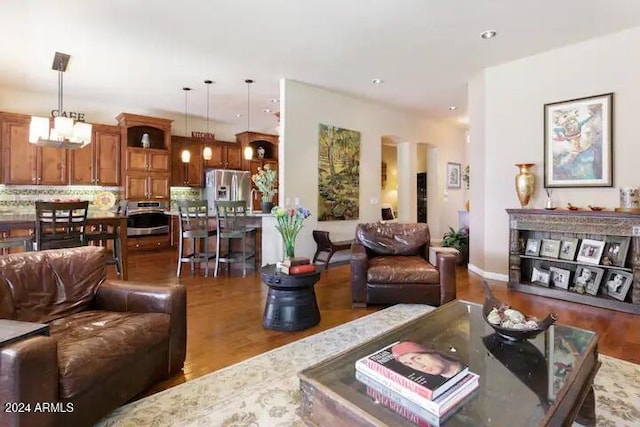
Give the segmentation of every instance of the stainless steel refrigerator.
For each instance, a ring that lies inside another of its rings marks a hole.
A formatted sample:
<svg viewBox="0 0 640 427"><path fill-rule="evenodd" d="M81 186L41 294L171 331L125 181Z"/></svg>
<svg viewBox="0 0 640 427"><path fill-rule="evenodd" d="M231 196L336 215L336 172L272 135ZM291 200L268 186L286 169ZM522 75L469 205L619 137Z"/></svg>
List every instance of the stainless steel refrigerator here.
<svg viewBox="0 0 640 427"><path fill-rule="evenodd" d="M241 171L221 169L208 169L205 174L206 182L206 186L205 190L209 208L211 214L215 214L215 202L219 200L224 201L234 201L243 200L247 201L247 208L251 205L250 195L251 189L251 181L250 172L246 171Z"/></svg>

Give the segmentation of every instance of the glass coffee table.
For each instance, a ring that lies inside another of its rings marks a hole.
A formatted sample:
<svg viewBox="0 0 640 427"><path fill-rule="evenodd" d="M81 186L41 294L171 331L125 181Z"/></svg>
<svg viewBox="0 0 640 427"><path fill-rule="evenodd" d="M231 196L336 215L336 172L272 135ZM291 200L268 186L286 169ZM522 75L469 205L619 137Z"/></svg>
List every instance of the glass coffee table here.
<svg viewBox="0 0 640 427"><path fill-rule="evenodd" d="M299 373L302 401L300 414L308 425L319 426L347 425L352 426L416 426L412 422L369 397L365 385L355 379L355 364L356 360L398 340L413 340L446 353L469 365L471 371L481 376L478 390L439 425L446 426L525 426L570 425L578 416L581 423L588 425L595 422L592 383L600 364L597 352L598 335L594 332L561 325L554 325L533 339L521 342L511 342L497 336L483 318L481 305L462 301L453 301L429 313Z"/></svg>

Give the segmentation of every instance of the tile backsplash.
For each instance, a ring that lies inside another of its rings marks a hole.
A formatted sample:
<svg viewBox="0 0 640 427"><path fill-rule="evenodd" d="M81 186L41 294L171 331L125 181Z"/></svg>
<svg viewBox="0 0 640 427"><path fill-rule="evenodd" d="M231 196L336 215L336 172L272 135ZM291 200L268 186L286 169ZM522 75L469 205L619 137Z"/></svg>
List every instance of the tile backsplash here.
<svg viewBox="0 0 640 427"><path fill-rule="evenodd" d="M22 186L4 185L0 185L0 209L18 212L22 210L32 210L37 200L50 201L56 199L74 199L89 200L91 205L97 194L106 191L113 192L118 201L120 197L120 187L84 186L45 186L41 185L33 186L28 185Z"/></svg>
<svg viewBox="0 0 640 427"><path fill-rule="evenodd" d="M91 205L97 194L106 191L114 193L117 202L120 199L122 188L118 187L86 186L69 186L17 185L0 185L0 210L11 210L12 212L29 211L33 210L36 200L50 201L56 199L74 199L89 200ZM198 188L180 187L171 187L171 209L177 209L177 200L200 200L202 196L202 190Z"/></svg>

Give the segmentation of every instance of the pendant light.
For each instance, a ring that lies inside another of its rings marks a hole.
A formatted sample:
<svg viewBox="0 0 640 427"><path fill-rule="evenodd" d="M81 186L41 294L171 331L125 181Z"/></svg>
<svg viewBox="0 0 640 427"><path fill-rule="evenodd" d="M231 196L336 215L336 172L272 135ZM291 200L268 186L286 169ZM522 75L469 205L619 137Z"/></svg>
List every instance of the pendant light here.
<svg viewBox="0 0 640 427"><path fill-rule="evenodd" d="M191 152L186 148L181 151L181 160L184 166L183 183L188 183L188 168L191 157ZM185 94L185 143L188 139L188 129L187 124L188 126L187 120L188 112L187 114L188 98L188 92L192 89L188 87L183 87L182 89Z"/></svg>
<svg viewBox="0 0 640 427"><path fill-rule="evenodd" d="M188 87L183 87L182 89L185 94L185 117L184 115L185 121L185 138L188 138L188 92L192 89ZM183 163L190 163L190 151L187 149L183 149L181 153L181 159Z"/></svg>
<svg viewBox="0 0 640 427"><path fill-rule="evenodd" d="M209 124L209 118L210 92L210 85L214 82L211 80L205 80L204 82L207 86L207 98L206 109L206 113L207 135L210 131ZM212 159L212 148L205 143L203 150L203 158L206 162Z"/></svg>
<svg viewBox="0 0 640 427"><path fill-rule="evenodd" d="M250 85L255 81L251 79L246 79L245 82L247 85L247 134L250 132ZM253 157L253 150L251 146L247 145L244 150L244 158L247 160L251 160ZM249 135L247 135L247 141L248 141Z"/></svg>
<svg viewBox="0 0 640 427"><path fill-rule="evenodd" d="M39 117L33 116L31 119L29 133L29 142L39 146L69 149L79 149L91 143L92 133L92 125L81 120L79 121L74 120L73 113L69 113L71 117L66 116L67 113L63 110L63 75L67 68L70 59L70 55L58 52L55 52L52 69L58 72L58 104L57 111L54 115L54 127L50 129L50 119L45 117Z"/></svg>

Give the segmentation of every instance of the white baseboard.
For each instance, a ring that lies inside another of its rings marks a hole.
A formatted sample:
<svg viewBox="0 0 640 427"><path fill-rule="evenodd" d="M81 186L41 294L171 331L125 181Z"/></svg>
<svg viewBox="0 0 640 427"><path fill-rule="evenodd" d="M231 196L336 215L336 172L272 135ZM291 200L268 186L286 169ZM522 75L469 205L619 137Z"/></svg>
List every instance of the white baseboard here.
<svg viewBox="0 0 640 427"><path fill-rule="evenodd" d="M491 272L486 272L473 264L469 263L468 265L468 269L486 279L495 280L504 282L508 282L508 275L504 274L497 273Z"/></svg>

